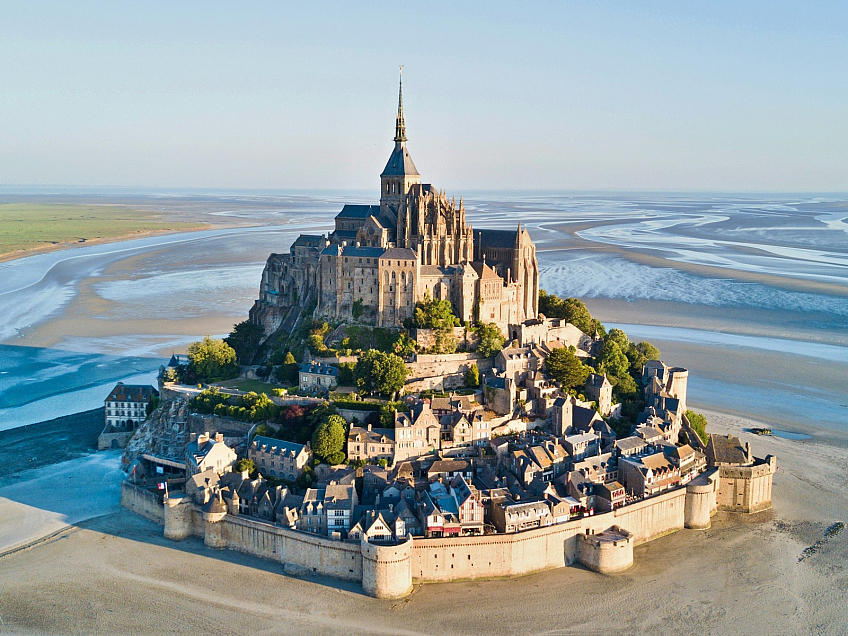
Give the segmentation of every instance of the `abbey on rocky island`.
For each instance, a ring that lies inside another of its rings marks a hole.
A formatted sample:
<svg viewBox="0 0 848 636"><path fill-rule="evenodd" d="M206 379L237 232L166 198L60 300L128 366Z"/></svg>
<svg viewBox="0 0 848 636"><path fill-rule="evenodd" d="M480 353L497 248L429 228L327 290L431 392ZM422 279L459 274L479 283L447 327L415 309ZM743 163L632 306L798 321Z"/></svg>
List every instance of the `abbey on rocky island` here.
<svg viewBox="0 0 848 636"><path fill-rule="evenodd" d="M407 148L401 83L393 151L381 175L380 205L345 205L335 219L335 230L327 235L301 235L286 254L272 254L265 265L259 296L250 313L251 320L271 333L282 325L287 317L315 304L315 316L334 321L356 321L383 327L399 327L406 318L413 316L415 304L427 297L450 300L457 316L464 322L496 323L506 335L507 326L537 317L539 274L534 244L528 232L519 224L515 230L474 230L467 222L464 205L428 184L423 184Z"/></svg>

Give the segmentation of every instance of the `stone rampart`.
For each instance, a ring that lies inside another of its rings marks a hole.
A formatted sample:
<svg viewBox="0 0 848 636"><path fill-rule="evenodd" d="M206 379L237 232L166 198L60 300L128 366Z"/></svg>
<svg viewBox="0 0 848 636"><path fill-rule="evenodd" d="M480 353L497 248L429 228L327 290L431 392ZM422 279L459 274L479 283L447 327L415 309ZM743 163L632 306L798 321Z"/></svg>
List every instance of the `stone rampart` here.
<svg viewBox="0 0 848 636"><path fill-rule="evenodd" d="M578 559L581 564L593 571L605 574L613 574L629 569L633 564L633 542L631 533L616 526L599 533L590 533L578 535Z"/></svg>
<svg viewBox="0 0 848 636"><path fill-rule="evenodd" d="M366 593L382 598L405 596L414 581L441 581L511 577L573 564L580 559L580 536L600 535L613 526L626 533L629 546L613 541L611 545L597 546L597 569L604 572L618 571L627 564L627 550L632 555L632 546L683 528L687 488L679 488L610 512L519 533L435 539L410 539L398 545L343 542L270 524L257 520L202 509L185 498L177 496L169 498L165 516L155 495L124 483L122 504L166 526L166 536L177 539L192 535L201 536L209 547L227 548L283 563L288 571L326 575L346 580L361 582ZM584 545L584 561L594 568L595 558L587 555L595 549Z"/></svg>
<svg viewBox="0 0 848 636"><path fill-rule="evenodd" d="M447 390L459 388L465 385L465 377L469 367L476 364L481 376L491 371L493 362L491 358L484 358L474 353L458 353L460 354L417 355L414 361L407 364L409 375L404 389L408 392L412 392L432 389L441 390Z"/></svg>
<svg viewBox="0 0 848 636"><path fill-rule="evenodd" d="M164 524L165 518L162 505L160 502L158 495L132 484L127 481L123 481L121 487L121 505L126 508L150 520L160 524Z"/></svg>
<svg viewBox="0 0 848 636"><path fill-rule="evenodd" d="M408 595L412 588L412 582L411 561L413 540L409 537L395 545L382 545L370 543L364 536L360 546L362 558L362 585L365 593L375 597L384 599L399 598Z"/></svg>
<svg viewBox="0 0 848 636"><path fill-rule="evenodd" d="M717 505L719 510L735 512L752 513L768 509L772 504L772 486L773 476L777 469L776 458L768 455L765 460L759 459L751 466L719 466L719 486L717 496Z"/></svg>

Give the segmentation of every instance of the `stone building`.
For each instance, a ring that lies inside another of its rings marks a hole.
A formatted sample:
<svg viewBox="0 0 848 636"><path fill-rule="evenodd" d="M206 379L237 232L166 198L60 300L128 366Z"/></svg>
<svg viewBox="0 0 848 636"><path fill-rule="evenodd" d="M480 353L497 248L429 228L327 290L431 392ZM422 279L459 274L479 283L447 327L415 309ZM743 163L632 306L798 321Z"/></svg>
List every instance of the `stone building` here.
<svg viewBox="0 0 848 636"><path fill-rule="evenodd" d="M356 461L360 460L369 461L384 459L390 464L394 462L395 448L395 429L373 428L370 423L365 427L351 426L347 440L347 456L349 461Z"/></svg>
<svg viewBox="0 0 848 636"><path fill-rule="evenodd" d="M380 205L345 205L336 217L334 230L326 236L302 235L293 244L288 254L271 254L263 272L260 294L249 316L269 334L285 324L294 323L301 310L314 304L317 317L338 321L354 321L394 328L413 315L415 303L427 298L450 300L457 316L464 322L495 322L506 335L510 324L518 324L537 316L539 273L535 246L527 230L518 225L515 230L475 230L467 223L465 205L423 181L408 151L401 91L396 122L395 145L380 178Z"/></svg>
<svg viewBox="0 0 848 636"><path fill-rule="evenodd" d="M147 406L159 395L154 387L149 385L128 385L118 382L104 401L105 409L105 420L106 427L113 431L122 430L134 430L147 416Z"/></svg>
<svg viewBox="0 0 848 636"><path fill-rule="evenodd" d="M771 507L773 474L777 471L776 457L769 455L762 459L753 456L749 443L742 443L739 438L731 435L725 436L710 434L706 450L707 463L712 468L717 468L719 472L719 486L716 495L716 502L719 510L748 513L757 512Z"/></svg>
<svg viewBox="0 0 848 636"><path fill-rule="evenodd" d="M204 471L212 470L219 474L229 471L237 459L236 453L224 443L223 433L216 433L213 437L207 432L197 435L192 433L189 442L186 447L185 454L186 476L190 477Z"/></svg>
<svg viewBox="0 0 848 636"><path fill-rule="evenodd" d="M255 436L248 449L248 458L253 461L260 473L275 478L292 481L298 478L312 457L311 448L307 445L295 443L263 436Z"/></svg>

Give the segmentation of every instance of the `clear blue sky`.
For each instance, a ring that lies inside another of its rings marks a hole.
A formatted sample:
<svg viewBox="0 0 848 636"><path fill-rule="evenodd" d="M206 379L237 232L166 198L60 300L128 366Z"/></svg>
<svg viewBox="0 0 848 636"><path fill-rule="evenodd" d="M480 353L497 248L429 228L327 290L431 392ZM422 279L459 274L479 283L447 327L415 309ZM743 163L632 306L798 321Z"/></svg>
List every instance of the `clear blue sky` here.
<svg viewBox="0 0 848 636"><path fill-rule="evenodd" d="M405 105L409 149L424 179L455 192L483 189L646 189L848 191L848 3L844 2L484 2L472 7L454 3L110 2L5 2L0 9L0 183L232 188L377 188L378 176L392 147L398 64L404 63Z"/></svg>

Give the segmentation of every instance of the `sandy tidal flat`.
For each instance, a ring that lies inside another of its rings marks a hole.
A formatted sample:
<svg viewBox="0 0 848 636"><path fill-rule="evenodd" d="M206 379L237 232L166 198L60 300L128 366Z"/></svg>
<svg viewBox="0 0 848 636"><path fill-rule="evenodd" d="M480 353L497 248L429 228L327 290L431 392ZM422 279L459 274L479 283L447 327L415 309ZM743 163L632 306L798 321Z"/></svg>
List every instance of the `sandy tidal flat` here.
<svg viewBox="0 0 848 636"><path fill-rule="evenodd" d="M357 586L328 579L287 577L278 564L230 552L209 550L196 538L173 544L162 537L162 528L127 511L78 524L74 531L0 559L0 614L8 631L29 634L351 634L744 634L748 635L841 634L848 632L848 531L826 540L825 529L836 521L848 521L848 491L844 467L848 454L848 441L794 441L756 436L741 431L757 423L739 418L710 414L711 431L736 433L754 444L756 454L776 453L779 459L774 510L749 517L718 514L706 531L684 530L636 548L636 565L621 576L601 576L575 566L515 579L423 585L402 602L377 601L363 595ZM818 547L804 558L805 550L818 542Z"/></svg>

